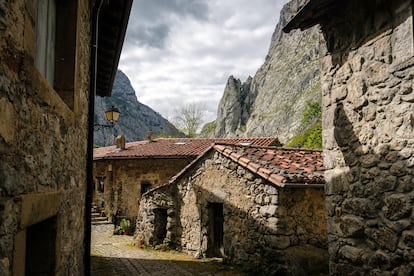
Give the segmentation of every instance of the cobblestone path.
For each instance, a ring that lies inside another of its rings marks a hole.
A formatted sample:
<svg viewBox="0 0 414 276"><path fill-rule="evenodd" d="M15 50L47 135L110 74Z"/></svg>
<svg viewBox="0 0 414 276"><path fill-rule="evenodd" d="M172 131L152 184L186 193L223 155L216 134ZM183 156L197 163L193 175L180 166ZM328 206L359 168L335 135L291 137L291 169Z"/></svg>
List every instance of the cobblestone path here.
<svg viewBox="0 0 414 276"><path fill-rule="evenodd" d="M175 252L164 252L152 250L140 249L131 245L132 241L132 236L124 236L112 235L113 225L93 225L92 230L91 253L91 276L134 275L156 275L160 276L169 275L177 276L182 275L209 275L228 276L245 275L233 267L223 265L219 260L211 259L194 259L186 254Z"/></svg>

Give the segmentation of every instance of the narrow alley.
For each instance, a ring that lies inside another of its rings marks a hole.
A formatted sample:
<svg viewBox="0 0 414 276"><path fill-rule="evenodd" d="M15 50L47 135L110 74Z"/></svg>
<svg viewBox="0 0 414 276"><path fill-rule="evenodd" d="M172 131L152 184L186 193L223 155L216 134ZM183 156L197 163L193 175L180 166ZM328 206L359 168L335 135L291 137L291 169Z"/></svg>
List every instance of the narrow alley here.
<svg viewBox="0 0 414 276"><path fill-rule="evenodd" d="M112 235L113 224L106 224L102 225L92 225L91 260L91 276L134 275L156 275L160 276L165 275L214 275L227 276L244 275L240 269L222 264L221 260L213 259L195 259L186 254L175 252L166 252L137 248L132 245L133 236L117 235Z"/></svg>

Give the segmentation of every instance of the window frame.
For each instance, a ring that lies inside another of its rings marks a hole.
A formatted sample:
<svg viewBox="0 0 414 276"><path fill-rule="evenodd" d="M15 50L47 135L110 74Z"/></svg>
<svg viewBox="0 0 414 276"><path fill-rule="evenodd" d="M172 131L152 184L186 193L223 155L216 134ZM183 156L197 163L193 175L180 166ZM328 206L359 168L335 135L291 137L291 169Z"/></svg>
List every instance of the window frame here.
<svg viewBox="0 0 414 276"><path fill-rule="evenodd" d="M37 7L35 25L35 66L42 75L70 109L74 110L75 84L75 73L77 40L77 21L78 1L39 0L37 0Z"/></svg>

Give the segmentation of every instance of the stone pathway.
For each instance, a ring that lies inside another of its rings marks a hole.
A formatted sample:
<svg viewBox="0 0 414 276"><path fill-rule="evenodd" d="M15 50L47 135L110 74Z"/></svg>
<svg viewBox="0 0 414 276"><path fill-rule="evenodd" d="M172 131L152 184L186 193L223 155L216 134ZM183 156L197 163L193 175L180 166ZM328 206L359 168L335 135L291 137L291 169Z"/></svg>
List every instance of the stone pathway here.
<svg viewBox="0 0 414 276"><path fill-rule="evenodd" d="M222 264L220 260L214 259L194 259L190 256L186 254L175 252L164 252L137 248L132 245L132 236L126 236L112 235L113 225L93 225L92 230L91 253L91 276L134 275L156 275L158 276L171 275L177 276L182 275L209 275L228 276L245 275L233 267Z"/></svg>

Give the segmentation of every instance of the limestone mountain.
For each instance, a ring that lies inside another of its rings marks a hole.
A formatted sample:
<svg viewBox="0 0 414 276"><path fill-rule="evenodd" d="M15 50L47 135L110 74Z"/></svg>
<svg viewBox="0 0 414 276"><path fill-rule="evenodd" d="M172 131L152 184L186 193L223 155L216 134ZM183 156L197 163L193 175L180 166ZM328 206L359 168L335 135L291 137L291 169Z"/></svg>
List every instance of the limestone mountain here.
<svg viewBox="0 0 414 276"><path fill-rule="evenodd" d="M114 144L114 137L121 134L125 135L127 142L147 139L148 131L152 130L155 136L183 136L167 119L163 118L160 114L138 101L134 90L127 76L122 71L118 71L115 78L111 97L101 97L97 96L95 99L95 124L108 124L105 115L105 111L109 109L113 104L121 113L119 121L114 128L104 128L94 131L94 144L100 146L105 146Z"/></svg>
<svg viewBox="0 0 414 276"><path fill-rule="evenodd" d="M269 51L264 63L258 70L253 78L250 77L243 83L233 75L229 77L221 100L219 104L214 134L209 134L218 137L277 136L282 143L286 143L299 133L307 129L311 125L303 123L302 118L309 102L321 103L321 91L319 65L319 44L320 34L316 27L302 32L298 30L285 34L282 29L300 1L294 0L284 6L280 14L280 18L272 37Z"/></svg>

